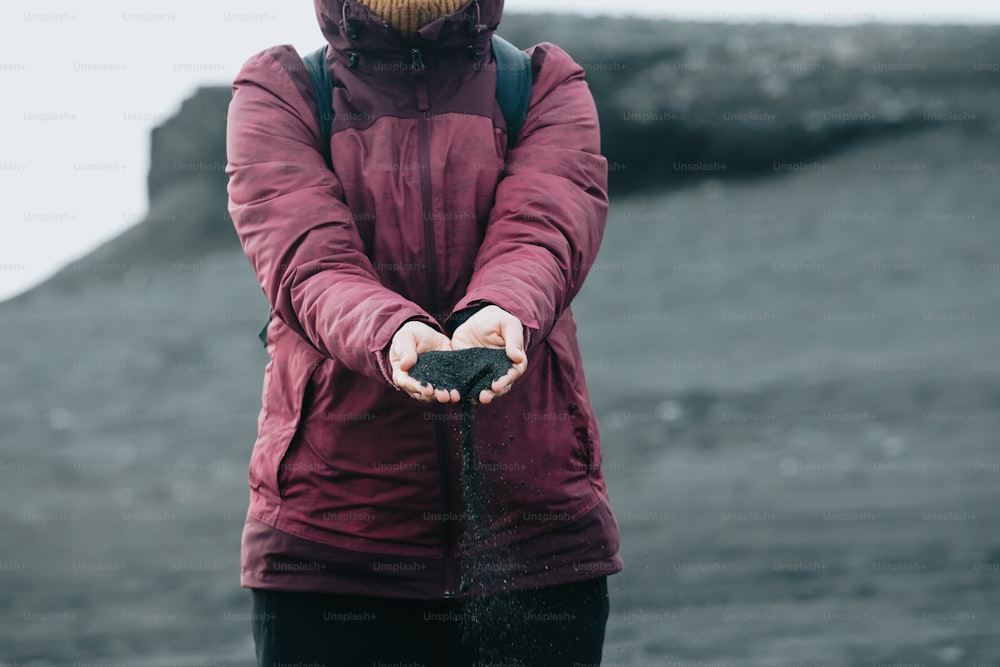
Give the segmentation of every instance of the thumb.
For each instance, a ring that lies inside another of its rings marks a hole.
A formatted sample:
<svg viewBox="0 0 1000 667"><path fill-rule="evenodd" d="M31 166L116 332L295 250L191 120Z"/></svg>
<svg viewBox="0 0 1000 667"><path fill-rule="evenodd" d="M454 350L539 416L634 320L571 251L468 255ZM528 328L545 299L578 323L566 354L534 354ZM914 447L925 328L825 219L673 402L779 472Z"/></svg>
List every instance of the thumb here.
<svg viewBox="0 0 1000 667"><path fill-rule="evenodd" d="M407 333L402 333L393 344L392 357L394 357L399 369L406 373L416 363L417 357L415 348L416 342L414 337Z"/></svg>
<svg viewBox="0 0 1000 667"><path fill-rule="evenodd" d="M516 364L522 363L526 357L524 350L523 333L523 328L521 322L515 317L512 316L503 318L501 325L501 331L505 344L505 350L508 357Z"/></svg>

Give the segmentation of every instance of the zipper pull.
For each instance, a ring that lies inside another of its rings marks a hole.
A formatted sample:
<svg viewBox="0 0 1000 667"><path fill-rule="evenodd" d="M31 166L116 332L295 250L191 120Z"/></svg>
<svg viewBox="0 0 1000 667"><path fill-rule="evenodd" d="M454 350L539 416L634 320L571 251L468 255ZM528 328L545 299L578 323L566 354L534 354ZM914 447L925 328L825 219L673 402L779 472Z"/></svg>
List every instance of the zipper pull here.
<svg viewBox="0 0 1000 667"><path fill-rule="evenodd" d="M419 110L425 112L429 110L429 100L426 83L424 77L425 66L422 58L422 54L419 48L411 48L412 65L411 69L415 78L417 101Z"/></svg>
<svg viewBox="0 0 1000 667"><path fill-rule="evenodd" d="M426 69L422 59L422 54L419 48L411 49L412 67L413 71Z"/></svg>

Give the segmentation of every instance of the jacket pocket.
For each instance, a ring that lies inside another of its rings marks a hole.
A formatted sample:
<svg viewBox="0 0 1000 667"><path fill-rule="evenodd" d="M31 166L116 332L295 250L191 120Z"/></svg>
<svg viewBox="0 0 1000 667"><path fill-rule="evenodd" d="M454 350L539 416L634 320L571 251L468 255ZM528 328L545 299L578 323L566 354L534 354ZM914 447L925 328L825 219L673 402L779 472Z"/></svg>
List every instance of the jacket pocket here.
<svg viewBox="0 0 1000 667"><path fill-rule="evenodd" d="M566 407L572 424L576 443L575 454L580 468L590 473L594 467L594 448L593 429L589 419L583 412L579 403L573 402Z"/></svg>
<svg viewBox="0 0 1000 667"><path fill-rule="evenodd" d="M258 435L251 457L249 475L251 488L271 496L276 502L280 496L279 474L284 461L301 422L307 388L313 376L322 363L323 357L319 352L305 344L295 345L295 334L289 331L290 337L271 345L272 357L265 368L262 397L262 409L258 424Z"/></svg>
<svg viewBox="0 0 1000 667"><path fill-rule="evenodd" d="M544 341L553 356L552 366L554 378L555 398L558 402L554 407L558 410L560 419L565 419L571 428L573 442L571 452L573 458L572 467L576 473L592 470L594 456L596 423L591 417L592 411L584 393L580 391L579 385L584 381L573 340L568 339L564 331L555 328Z"/></svg>

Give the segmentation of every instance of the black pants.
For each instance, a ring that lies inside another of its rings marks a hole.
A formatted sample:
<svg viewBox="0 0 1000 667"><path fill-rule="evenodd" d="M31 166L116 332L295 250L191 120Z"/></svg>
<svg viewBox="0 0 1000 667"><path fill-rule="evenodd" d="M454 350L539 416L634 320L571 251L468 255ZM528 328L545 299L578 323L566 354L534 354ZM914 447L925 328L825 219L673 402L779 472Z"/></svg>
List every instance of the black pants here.
<svg viewBox="0 0 1000 667"><path fill-rule="evenodd" d="M390 599L359 596L252 590L253 632L259 667L376 667L392 665L406 667L512 667L517 666L560 667L596 667L600 665L609 605L606 576L584 582L498 595L466 604L450 600L430 601Z"/></svg>

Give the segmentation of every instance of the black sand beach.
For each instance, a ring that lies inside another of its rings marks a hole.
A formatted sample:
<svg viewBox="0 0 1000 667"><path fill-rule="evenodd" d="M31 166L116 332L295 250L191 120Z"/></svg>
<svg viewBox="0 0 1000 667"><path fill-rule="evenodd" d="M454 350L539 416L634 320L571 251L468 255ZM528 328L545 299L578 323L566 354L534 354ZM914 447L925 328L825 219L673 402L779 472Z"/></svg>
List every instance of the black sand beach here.
<svg viewBox="0 0 1000 667"><path fill-rule="evenodd" d="M579 61L641 64L654 79L616 78L594 66L592 84L608 123L604 147L618 174L604 246L574 307L590 388L601 426L604 470L621 527L625 571L610 578L612 601L604 664L608 667L688 665L976 665L1000 661L1000 351L996 342L1000 323L1000 123L997 72L975 65L1000 62L998 29L892 28L695 27L649 22L642 39L595 38L594 24L582 20L566 45ZM239 542L266 354L254 336L268 309L225 215L224 175L171 173L167 165L179 158L218 161L227 90L205 89L154 135L150 218L41 286L0 306L0 664L39 667L88 663L146 666L252 665L248 592L239 588ZM723 121L729 113L773 113L781 122ZM534 27L511 20L510 37L527 44ZM626 121L622 108L676 119ZM674 164L733 164L729 170L674 168ZM877 68L877 63L924 64L924 69ZM200 141L175 140L197 130Z"/></svg>

